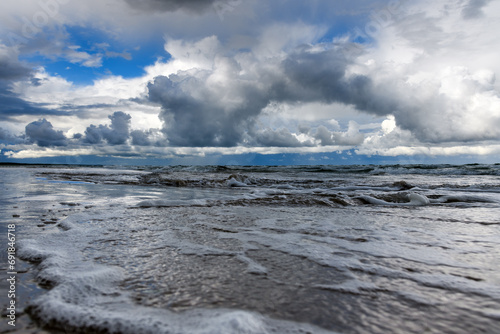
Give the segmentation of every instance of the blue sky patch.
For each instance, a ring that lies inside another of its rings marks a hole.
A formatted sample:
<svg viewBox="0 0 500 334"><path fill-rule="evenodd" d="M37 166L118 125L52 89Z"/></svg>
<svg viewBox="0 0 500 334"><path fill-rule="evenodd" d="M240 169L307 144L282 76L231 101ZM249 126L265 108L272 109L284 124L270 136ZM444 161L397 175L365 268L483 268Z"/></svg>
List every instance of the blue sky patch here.
<svg viewBox="0 0 500 334"><path fill-rule="evenodd" d="M55 54L47 55L38 52L24 55L19 58L36 66L43 66L49 75L61 77L77 85L91 85L94 81L109 76L121 76L125 78L141 77L146 66L154 64L158 58L168 59L170 55L164 50L164 42L162 38L149 39L145 45L126 45L122 42L109 38L100 31L90 28L89 27L65 27L68 36L64 46Z"/></svg>

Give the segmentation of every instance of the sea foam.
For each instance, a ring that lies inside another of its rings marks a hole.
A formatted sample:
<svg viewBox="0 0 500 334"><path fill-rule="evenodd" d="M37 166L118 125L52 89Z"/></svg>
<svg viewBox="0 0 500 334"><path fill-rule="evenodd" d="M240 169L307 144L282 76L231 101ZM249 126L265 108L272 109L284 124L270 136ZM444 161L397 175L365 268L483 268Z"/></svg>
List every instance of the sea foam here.
<svg viewBox="0 0 500 334"><path fill-rule="evenodd" d="M363 200L370 204L376 205L395 206L423 206L428 205L432 202L425 196L420 194L415 193L411 193L407 195L408 202L402 202L404 203L396 202L390 202L372 197L367 195L359 196L358 198Z"/></svg>
<svg viewBox="0 0 500 334"><path fill-rule="evenodd" d="M179 313L175 313L167 310L137 305L128 293L119 288L120 283L126 278L126 272L118 267L97 264L84 256L84 249L101 238L103 230L96 225L92 228L92 220L106 218L98 213L70 215L62 224L66 227L58 232L45 235L37 239L29 239L21 241L19 254L22 259L38 263L37 280L51 289L31 302L27 310L41 325L69 330L85 330L93 332L144 334L179 333L202 334L245 334L284 333L297 334L306 332L313 333L334 333L311 325L271 319L254 312L230 309L195 309ZM219 251L198 245L182 242L177 245L184 248L186 253L205 254ZM247 262L252 272L265 273L265 268L241 254L241 261ZM126 216L126 212L115 210L112 215L116 220Z"/></svg>

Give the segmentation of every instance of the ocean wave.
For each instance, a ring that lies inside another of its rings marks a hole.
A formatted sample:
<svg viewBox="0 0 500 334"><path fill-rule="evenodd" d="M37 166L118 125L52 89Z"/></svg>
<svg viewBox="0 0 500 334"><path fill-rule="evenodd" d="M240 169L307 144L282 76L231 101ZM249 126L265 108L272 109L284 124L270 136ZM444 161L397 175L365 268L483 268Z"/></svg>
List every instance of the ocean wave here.
<svg viewBox="0 0 500 334"><path fill-rule="evenodd" d="M169 166L158 168L150 168L149 170L162 173L183 172L208 173L289 173L296 174L300 173L317 174L335 174L342 175L346 174L369 175L389 174L394 175L409 174L460 175L489 175L496 176L500 175L500 164L469 164L461 165L439 164L396 164L394 165L314 165L292 166Z"/></svg>
<svg viewBox="0 0 500 334"><path fill-rule="evenodd" d="M101 225L89 227L94 219L102 220L102 213L76 214L65 219L66 228L58 232L48 234L37 239L23 240L20 244L19 255L22 259L37 263L37 281L49 290L30 302L25 311L42 326L50 330L62 329L66 332L87 333L160 334L175 333L210 334L251 334L272 333L299 334L304 332L323 334L334 333L309 324L302 324L291 321L273 319L252 311L224 308L210 309L198 308L179 313L167 309L151 307L137 304L130 293L120 288L121 283L126 279L127 272L120 267L95 263L84 255L95 244L109 241L103 233L108 228ZM172 238L171 242L185 248L184 254L232 253ZM241 253L239 260L248 263L250 273L266 271L263 267ZM129 235L138 228L134 226L124 226L119 223L116 227ZM113 211L113 219L126 220L126 212Z"/></svg>
<svg viewBox="0 0 500 334"><path fill-rule="evenodd" d="M479 164L457 165L439 164L421 164L419 165L391 165L377 166L372 173L375 174L382 174L399 175L404 174L427 175L483 175L500 176L500 165L494 164L487 164L483 165Z"/></svg>
<svg viewBox="0 0 500 334"><path fill-rule="evenodd" d="M405 196L408 201L402 202L390 202L380 199L365 195L357 197L368 204L394 206L422 206L430 204L430 200L425 196L420 194L414 193L410 193Z"/></svg>
<svg viewBox="0 0 500 334"><path fill-rule="evenodd" d="M235 166L176 166L137 171L133 170L125 172L117 169L85 169L79 170L48 169L38 173L40 182L50 182L54 180L62 180L75 185L100 184L111 184L183 189L214 189L226 194L220 199L215 192L212 198L206 191L208 198L192 197L170 199L147 197L137 203L142 207L205 205L278 205L346 206L366 204L377 205L417 205L465 203L500 203L500 180L496 177L476 175L459 177L453 173L462 173L467 170L484 171L498 170L498 165L466 165L462 166L442 165L392 165L386 166L310 166L273 167L265 166L247 167ZM429 199L429 204L422 198L418 201L415 196L423 196ZM419 174L404 174L417 170ZM408 197L410 193L416 194L410 200ZM384 170L395 174L383 174Z"/></svg>
<svg viewBox="0 0 500 334"><path fill-rule="evenodd" d="M18 256L34 263L30 270L41 287L41 292L27 301L26 313L48 331L99 333L324 333L317 326L341 332L410 333L426 332L429 323L436 324L437 332L452 328L456 333L498 332L498 312L500 301L498 285L498 210L499 196L494 191L496 177L424 175L340 174L296 172L247 172L231 168L216 173L193 171L143 171L124 174L132 183L121 177L122 171L82 169L70 172L60 169L46 175L48 179L35 179L24 171L18 175L18 192L3 192L13 209L22 230ZM89 178L90 183L50 183L60 173L62 177ZM162 180L189 180L185 185L166 186ZM151 175L158 177L159 183L143 184ZM206 186L195 185L201 180L206 180ZM242 183L243 187L231 187L232 183Z"/></svg>

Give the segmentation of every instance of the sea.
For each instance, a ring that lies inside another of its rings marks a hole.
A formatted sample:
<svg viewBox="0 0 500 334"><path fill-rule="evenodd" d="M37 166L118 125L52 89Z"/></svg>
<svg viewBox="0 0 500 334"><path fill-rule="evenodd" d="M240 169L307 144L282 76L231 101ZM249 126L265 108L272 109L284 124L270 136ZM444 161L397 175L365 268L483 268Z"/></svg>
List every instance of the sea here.
<svg viewBox="0 0 500 334"><path fill-rule="evenodd" d="M336 333L500 333L500 164L459 165L253 166L46 166L0 166L0 232L2 241L0 296L2 307L1 333L150 333L191 334ZM13 239L16 256L13 267L9 267L7 246ZM15 304L15 326L8 322L12 300ZM15 298L8 297L8 290L13 288L11 276L15 278Z"/></svg>

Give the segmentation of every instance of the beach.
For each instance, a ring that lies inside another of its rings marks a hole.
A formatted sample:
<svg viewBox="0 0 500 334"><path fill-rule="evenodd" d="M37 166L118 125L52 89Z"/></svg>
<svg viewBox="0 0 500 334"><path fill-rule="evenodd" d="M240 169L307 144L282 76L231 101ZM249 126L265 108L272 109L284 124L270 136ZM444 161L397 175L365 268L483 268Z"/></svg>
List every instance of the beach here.
<svg viewBox="0 0 500 334"><path fill-rule="evenodd" d="M3 319L1 332L60 333L451 333L497 333L500 329L500 178L500 165L375 165L369 166L193 166L147 167L33 166L2 167L2 238L7 244L8 226L14 223L16 234L17 326L13 328ZM2 285L2 304L10 302Z"/></svg>

